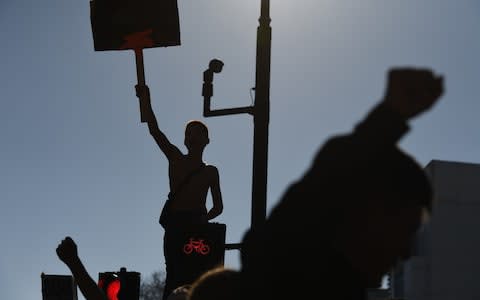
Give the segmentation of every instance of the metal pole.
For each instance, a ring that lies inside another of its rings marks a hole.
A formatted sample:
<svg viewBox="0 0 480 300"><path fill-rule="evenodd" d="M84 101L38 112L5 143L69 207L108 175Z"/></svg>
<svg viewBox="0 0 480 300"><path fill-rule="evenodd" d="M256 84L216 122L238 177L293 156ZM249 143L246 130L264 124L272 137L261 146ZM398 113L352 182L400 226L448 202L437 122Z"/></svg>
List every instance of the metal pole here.
<svg viewBox="0 0 480 300"><path fill-rule="evenodd" d="M261 11L257 33L256 66L255 100L254 107L254 130L253 153L252 203L251 228L256 227L264 222L266 218L267 175L268 163L268 136L269 114L270 71L271 59L271 33L269 9L270 5L269 0L261 0Z"/></svg>
<svg viewBox="0 0 480 300"><path fill-rule="evenodd" d="M270 75L271 53L271 32L269 10L269 0L261 0L261 10L257 32L256 65L255 100L253 106L211 110L211 98L213 95L213 73L219 73L223 64L221 61L215 59L210 62L209 67L204 73L204 82L202 90L202 94L204 98L204 109L203 116L209 117L245 113L252 114L254 123L253 152L252 198L251 215L251 228L255 227L264 223L266 219L267 193L268 146L269 105Z"/></svg>

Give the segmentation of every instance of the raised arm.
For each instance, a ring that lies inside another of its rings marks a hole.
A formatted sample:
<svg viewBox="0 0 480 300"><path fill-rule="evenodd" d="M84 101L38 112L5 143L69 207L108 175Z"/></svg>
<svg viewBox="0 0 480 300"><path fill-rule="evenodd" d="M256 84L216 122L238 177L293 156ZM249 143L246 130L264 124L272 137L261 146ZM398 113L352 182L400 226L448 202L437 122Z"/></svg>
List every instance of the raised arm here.
<svg viewBox="0 0 480 300"><path fill-rule="evenodd" d="M157 121L155 115L151 106L150 94L148 86L144 85L136 85L136 94L140 100L140 104L143 110L146 114L147 123L149 128L149 131L159 147L166 156L168 160L172 160L176 159L182 155L180 151L175 145L171 144L165 134L159 129Z"/></svg>
<svg viewBox="0 0 480 300"><path fill-rule="evenodd" d="M78 286L84 297L88 300L108 300L104 293L98 286L88 273L83 264L78 256L77 247L74 241L70 237L66 237L59 245L56 250L58 256L67 266L70 270Z"/></svg>
<svg viewBox="0 0 480 300"><path fill-rule="evenodd" d="M213 166L209 166L210 170L209 171L211 178L211 182L210 189L212 197L213 204L212 208L208 211L207 215L207 219L209 220L213 219L219 215L223 212L223 202L220 187L219 176L218 169L217 168Z"/></svg>
<svg viewBox="0 0 480 300"><path fill-rule="evenodd" d="M385 146L389 147L397 142L400 138L408 129L408 121L413 118L430 109L438 100L443 92L443 78L434 74L431 70L427 69L403 68L394 68L389 70L387 77L387 81L385 95L378 105L374 107L367 117L356 126L353 136L359 143L371 148L377 149L381 151Z"/></svg>
<svg viewBox="0 0 480 300"><path fill-rule="evenodd" d="M383 98L355 128L352 133L331 138L327 142L316 155L314 162L306 173L303 182L310 182L306 185L314 187L319 177L327 174L331 177L337 176L341 177L355 170L367 170L372 160L382 157L394 149L400 139L409 130L408 121L413 118L430 109L438 100L443 93L443 78L434 74L430 69L401 68L394 68L389 70L387 77L386 91Z"/></svg>

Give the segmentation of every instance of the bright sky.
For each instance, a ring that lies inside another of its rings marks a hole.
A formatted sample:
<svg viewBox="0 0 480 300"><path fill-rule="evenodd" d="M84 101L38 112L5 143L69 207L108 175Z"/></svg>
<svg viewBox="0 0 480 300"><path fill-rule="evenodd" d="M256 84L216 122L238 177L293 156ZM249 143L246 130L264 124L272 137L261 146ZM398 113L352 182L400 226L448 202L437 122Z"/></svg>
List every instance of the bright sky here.
<svg viewBox="0 0 480 300"><path fill-rule="evenodd" d="M55 247L68 234L76 240L81 258L94 278L101 272L118 270L122 265L145 276L164 268L162 245L163 231L157 222L159 211L168 192L167 161L149 135L145 124L140 123L138 103L134 90L136 77L133 51L94 52L88 1L66 1L0 0L1 49L0 89L2 97L0 104L0 235L2 242L0 253L0 299L37 300L41 298L40 274L70 274L56 256ZM411 131L400 144L424 165L433 159L480 163L479 120L480 103L477 99L480 74L480 3L475 0L409 0L395 1L373 0L272 0L271 4L272 48L268 196L268 208L275 204L289 183L303 173L319 146L332 134L348 132L383 95L387 69L392 66L425 66L445 76L446 93L436 107L413 122ZM211 141L205 152L205 161L219 167L225 210L215 221L227 224L227 243L238 243L250 223L253 121L250 115L202 118L202 73L212 58L224 60L223 73L215 75L214 108L226 108L251 105L250 88L254 86L256 34L260 12L260 0L196 0L179 2L182 46L145 50L146 81L151 90L153 105L161 128L183 151L183 131L185 122L191 119L201 119L209 125ZM226 253L226 266L239 267L238 251L233 250Z"/></svg>

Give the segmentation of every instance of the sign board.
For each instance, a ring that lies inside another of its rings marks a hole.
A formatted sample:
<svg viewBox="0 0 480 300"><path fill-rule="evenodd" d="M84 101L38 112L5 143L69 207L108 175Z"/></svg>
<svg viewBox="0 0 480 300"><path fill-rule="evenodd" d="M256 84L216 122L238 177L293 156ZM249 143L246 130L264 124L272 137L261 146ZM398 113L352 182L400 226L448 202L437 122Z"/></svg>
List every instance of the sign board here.
<svg viewBox="0 0 480 300"><path fill-rule="evenodd" d="M140 48L167 47L180 45L180 39L179 18L177 0L90 0L90 15L95 51L116 50L120 50Z"/></svg>
<svg viewBox="0 0 480 300"><path fill-rule="evenodd" d="M48 275L43 273L41 274L42 288L42 300L77 300L77 287L73 277L69 275Z"/></svg>

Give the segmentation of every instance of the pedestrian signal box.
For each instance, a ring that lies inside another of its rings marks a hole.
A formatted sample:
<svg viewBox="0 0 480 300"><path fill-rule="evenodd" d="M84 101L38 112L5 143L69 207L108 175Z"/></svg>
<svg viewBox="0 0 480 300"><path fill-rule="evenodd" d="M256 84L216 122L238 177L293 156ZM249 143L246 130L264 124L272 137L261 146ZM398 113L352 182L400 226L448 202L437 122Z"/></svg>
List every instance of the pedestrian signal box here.
<svg viewBox="0 0 480 300"><path fill-rule="evenodd" d="M205 225L192 226L191 228L176 228L166 234L170 234L172 243L169 247L173 248L175 252L173 254L177 260L177 271L174 276L173 282L191 283L205 272L217 266L224 265L226 229L226 225L219 223L209 223Z"/></svg>

